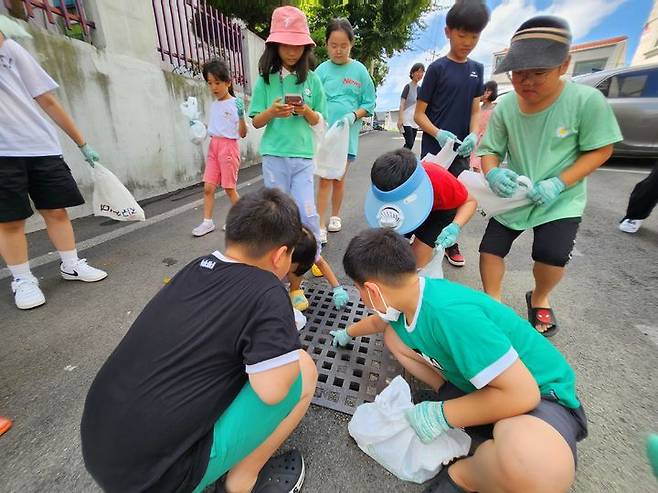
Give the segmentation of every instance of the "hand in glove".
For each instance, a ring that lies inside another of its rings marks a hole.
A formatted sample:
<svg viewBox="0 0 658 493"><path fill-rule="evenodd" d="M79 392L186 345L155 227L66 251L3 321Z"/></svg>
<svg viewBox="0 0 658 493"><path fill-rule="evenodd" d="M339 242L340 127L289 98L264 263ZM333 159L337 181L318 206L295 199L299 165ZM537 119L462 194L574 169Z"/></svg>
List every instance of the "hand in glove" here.
<svg viewBox="0 0 658 493"><path fill-rule="evenodd" d="M531 199L535 204L540 205L547 206L553 203L566 188L564 183L557 176L552 178L537 182L527 194L527 197Z"/></svg>
<svg viewBox="0 0 658 493"><path fill-rule="evenodd" d="M505 198L511 197L517 189L519 185L517 181L519 177L517 173L507 168L494 167L486 175L486 179L491 189L499 196Z"/></svg>

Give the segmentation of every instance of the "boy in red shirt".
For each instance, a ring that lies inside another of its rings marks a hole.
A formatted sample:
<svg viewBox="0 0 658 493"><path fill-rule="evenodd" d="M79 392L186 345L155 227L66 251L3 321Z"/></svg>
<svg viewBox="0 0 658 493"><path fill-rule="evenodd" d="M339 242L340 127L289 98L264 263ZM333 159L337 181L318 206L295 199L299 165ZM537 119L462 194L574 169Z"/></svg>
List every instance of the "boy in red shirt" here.
<svg viewBox="0 0 658 493"><path fill-rule="evenodd" d="M393 229L409 238L414 237L412 246L418 269L423 267L431 260L434 247L448 248L456 243L461 230L476 211L477 203L464 186L450 173L437 164L419 161L413 152L403 148L383 154L375 161L371 170L372 186L368 193L365 206L366 218L371 227L384 227Z"/></svg>

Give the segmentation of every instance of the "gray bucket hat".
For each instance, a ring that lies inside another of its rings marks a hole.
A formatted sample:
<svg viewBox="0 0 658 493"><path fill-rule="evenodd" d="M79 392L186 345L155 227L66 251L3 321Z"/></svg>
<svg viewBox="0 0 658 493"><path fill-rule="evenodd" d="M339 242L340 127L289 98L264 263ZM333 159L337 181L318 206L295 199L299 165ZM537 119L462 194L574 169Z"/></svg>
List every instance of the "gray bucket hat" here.
<svg viewBox="0 0 658 493"><path fill-rule="evenodd" d="M495 74L512 71L534 69L543 69L554 68L562 64L568 56L572 38L568 23L562 18L551 16L536 16L523 23L517 30L511 40L510 47L504 59L495 70Z"/></svg>

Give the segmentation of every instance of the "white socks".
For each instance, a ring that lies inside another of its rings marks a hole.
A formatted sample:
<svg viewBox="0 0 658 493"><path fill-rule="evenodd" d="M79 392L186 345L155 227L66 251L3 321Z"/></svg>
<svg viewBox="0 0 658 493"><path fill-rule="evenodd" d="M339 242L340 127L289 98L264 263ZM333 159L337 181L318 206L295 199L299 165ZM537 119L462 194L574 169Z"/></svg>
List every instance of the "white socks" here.
<svg viewBox="0 0 658 493"><path fill-rule="evenodd" d="M29 266L29 262L24 262L26 263L15 265L9 265L7 266L13 276L14 280L23 279L35 279L31 271Z"/></svg>
<svg viewBox="0 0 658 493"><path fill-rule="evenodd" d="M77 249L67 251L57 251L60 256L62 263L65 268L72 267L76 265L79 259L78 260Z"/></svg>

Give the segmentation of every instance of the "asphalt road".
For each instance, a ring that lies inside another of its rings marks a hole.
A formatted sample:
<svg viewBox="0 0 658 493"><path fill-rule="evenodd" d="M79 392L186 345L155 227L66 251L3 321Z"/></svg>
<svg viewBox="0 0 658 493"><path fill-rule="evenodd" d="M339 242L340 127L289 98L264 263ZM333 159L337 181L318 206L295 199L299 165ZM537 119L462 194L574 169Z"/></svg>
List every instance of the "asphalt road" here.
<svg viewBox="0 0 658 493"><path fill-rule="evenodd" d="M14 308L7 278L0 281L0 414L14 418L14 427L0 439L0 492L84 492L99 491L84 468L80 452L79 421L86 392L99 367L123 336L138 313L167 278L192 259L224 246L221 230L196 240L190 234L201 218L201 210L193 203L202 197L198 188L147 206L147 215L159 221L138 226L108 223L104 218L87 218L75 222L79 238L91 246L81 254L111 274L104 282L90 285L61 281L44 232L30 234L31 254L45 264L35 269L48 300L46 306L24 313ZM589 181L589 203L568 274L553 296L553 303L563 329L553 340L576 369L579 391L590 421L590 435L579 447L579 467L573 492L656 492L658 487L644 456L644 440L649 431L658 432L658 322L654 319L658 306L658 213L654 214L635 237L619 232L616 228L633 185L648 173L649 163L612 163L594 174ZM348 416L314 406L284 447L298 447L306 457L307 475L305 492L421 492L423 487L399 481L363 454L347 434ZM362 137L360 157L350 170L342 233L331 234L324 255L344 280L340 259L348 240L365 225L361 209L372 160L381 153L403 145L399 135L378 131ZM530 252L531 234L519 238L509 257L504 300L521 314L525 313L524 292L532 286ZM462 270L445 265L447 277L480 289L477 265L477 247L486 223L479 215L468 225L459 241L468 263ZM243 192L260 186L258 168L242 172ZM229 203L225 197L218 201L217 221L220 225Z"/></svg>

